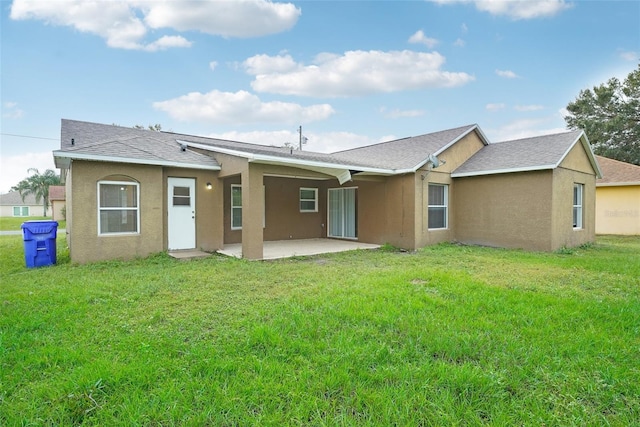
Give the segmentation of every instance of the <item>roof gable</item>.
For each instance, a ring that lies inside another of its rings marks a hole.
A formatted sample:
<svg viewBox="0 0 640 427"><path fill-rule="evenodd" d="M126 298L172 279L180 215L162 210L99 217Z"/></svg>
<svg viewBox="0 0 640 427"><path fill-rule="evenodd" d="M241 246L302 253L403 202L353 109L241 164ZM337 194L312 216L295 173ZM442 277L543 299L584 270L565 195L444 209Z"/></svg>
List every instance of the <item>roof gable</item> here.
<svg viewBox="0 0 640 427"><path fill-rule="evenodd" d="M600 170L585 135L582 130L572 131L489 144L480 150L452 173L452 177L461 177L515 172L556 169L576 144L580 143L587 154L596 176L601 176Z"/></svg>

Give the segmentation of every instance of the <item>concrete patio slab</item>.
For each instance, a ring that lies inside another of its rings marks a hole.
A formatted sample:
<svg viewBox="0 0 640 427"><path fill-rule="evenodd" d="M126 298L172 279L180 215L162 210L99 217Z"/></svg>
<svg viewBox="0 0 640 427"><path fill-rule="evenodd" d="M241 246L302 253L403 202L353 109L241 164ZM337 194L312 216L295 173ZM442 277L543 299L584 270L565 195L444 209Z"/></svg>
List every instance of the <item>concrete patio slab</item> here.
<svg viewBox="0 0 640 427"><path fill-rule="evenodd" d="M338 240L317 238L317 239L284 240L278 241L265 241L263 244L263 260L269 260L293 257L296 256L307 256L328 253L332 253L360 249L378 249L380 245L364 243L353 241ZM226 244L223 249L218 251L218 253L238 258L242 258L242 244Z"/></svg>

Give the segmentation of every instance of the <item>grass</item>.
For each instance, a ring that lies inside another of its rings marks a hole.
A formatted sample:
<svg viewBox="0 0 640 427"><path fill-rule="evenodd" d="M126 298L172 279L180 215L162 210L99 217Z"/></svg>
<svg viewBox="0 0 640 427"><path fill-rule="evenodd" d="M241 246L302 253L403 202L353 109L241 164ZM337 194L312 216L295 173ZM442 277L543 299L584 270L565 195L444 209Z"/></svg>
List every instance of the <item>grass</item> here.
<svg viewBox="0 0 640 427"><path fill-rule="evenodd" d="M640 425L640 237L600 237L595 245L557 253L537 253L444 244L411 253L396 252L388 247L380 251L359 251L271 262L251 262L218 256L186 262L175 261L164 254L127 262L107 262L81 266L70 264L61 238L58 242L58 266L26 270L19 236L0 236L0 425L275 425L534 425L619 426Z"/></svg>
<svg viewBox="0 0 640 427"><path fill-rule="evenodd" d="M52 217L36 216L29 217L0 217L0 231L20 231L23 223L27 221L42 220L50 221ZM58 229L63 229L66 225L66 221L58 221Z"/></svg>

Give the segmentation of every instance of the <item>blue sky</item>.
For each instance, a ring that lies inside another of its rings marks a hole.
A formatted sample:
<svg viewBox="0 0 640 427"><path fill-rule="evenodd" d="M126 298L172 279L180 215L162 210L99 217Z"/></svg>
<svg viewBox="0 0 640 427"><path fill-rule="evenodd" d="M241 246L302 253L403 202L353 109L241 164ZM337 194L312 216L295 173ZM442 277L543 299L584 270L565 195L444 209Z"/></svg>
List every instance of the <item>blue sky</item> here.
<svg viewBox="0 0 640 427"><path fill-rule="evenodd" d="M54 168L51 151L58 148L61 118L128 126L160 123L164 130L272 145L298 142L298 125L309 140L304 150L327 152L474 123L478 123L491 142L561 131L565 128L562 110L583 90L615 77L624 78L640 62L640 1L483 1L459 0L417 1L314 1L270 2L258 0L235 1L87 0L1 0L1 93L0 192L4 192L28 175L27 168Z"/></svg>

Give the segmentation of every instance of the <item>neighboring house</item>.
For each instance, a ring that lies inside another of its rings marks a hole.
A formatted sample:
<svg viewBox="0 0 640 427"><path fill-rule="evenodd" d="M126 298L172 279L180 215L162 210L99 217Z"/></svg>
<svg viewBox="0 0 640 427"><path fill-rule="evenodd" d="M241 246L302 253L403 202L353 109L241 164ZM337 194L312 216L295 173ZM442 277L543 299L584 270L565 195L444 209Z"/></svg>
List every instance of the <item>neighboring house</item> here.
<svg viewBox="0 0 640 427"><path fill-rule="evenodd" d="M596 234L640 235L640 166L627 163L600 156L595 156L602 170L602 179L596 180Z"/></svg>
<svg viewBox="0 0 640 427"><path fill-rule="evenodd" d="M226 244L241 243L244 258L262 259L264 241L319 238L347 239L414 249L444 241L549 251L591 242L595 239L595 182L601 173L583 131L576 131L491 145L477 124L329 154L317 153L216 139L67 120L62 120L61 148L52 154L66 181L67 227L71 259L76 262L135 257L166 250L197 248L207 251L221 250Z"/></svg>
<svg viewBox="0 0 640 427"><path fill-rule="evenodd" d="M49 200L51 208L52 220L59 221L65 220L66 203L65 190L65 186L49 186Z"/></svg>
<svg viewBox="0 0 640 427"><path fill-rule="evenodd" d="M37 203L35 196L31 194L25 196L23 201L22 197L18 191L13 191L8 193L0 195L0 216L5 217L23 217L42 216L44 212L42 200ZM48 208L46 217L50 214L50 208Z"/></svg>

